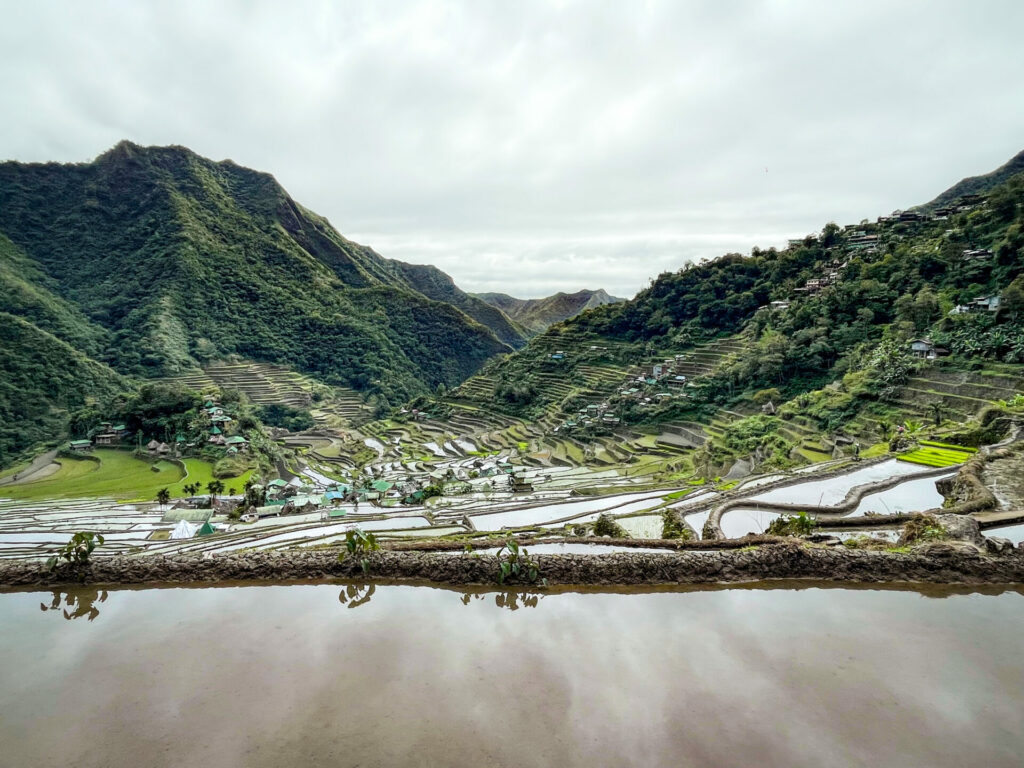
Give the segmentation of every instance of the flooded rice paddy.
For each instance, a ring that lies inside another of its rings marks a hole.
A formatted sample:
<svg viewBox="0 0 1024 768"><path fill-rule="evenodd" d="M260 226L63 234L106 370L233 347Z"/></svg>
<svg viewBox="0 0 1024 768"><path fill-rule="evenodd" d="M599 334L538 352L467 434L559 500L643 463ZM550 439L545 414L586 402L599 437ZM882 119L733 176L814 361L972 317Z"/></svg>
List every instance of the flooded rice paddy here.
<svg viewBox="0 0 1024 768"><path fill-rule="evenodd" d="M1016 767L1024 746L1019 692L1024 688L1024 597L1016 591L971 593L801 588L525 594L450 591L424 587L322 584L184 589L0 593L0 698L2 763L20 768L201 765L216 768L286 766L603 766L608 765L759 766Z"/></svg>
<svg viewBox="0 0 1024 768"><path fill-rule="evenodd" d="M877 482L898 476L916 474L927 470L920 466L891 459L847 474L775 489L750 497L754 501L769 501L777 503L800 504L819 506L831 506L841 503L852 489L858 486Z"/></svg>
<svg viewBox="0 0 1024 768"><path fill-rule="evenodd" d="M869 512L880 514L890 514L919 511L937 508L943 506L944 498L937 489L936 482L945 477L951 477L954 473L940 477L928 477L909 480L886 490L864 496L860 503L849 516L861 516Z"/></svg>

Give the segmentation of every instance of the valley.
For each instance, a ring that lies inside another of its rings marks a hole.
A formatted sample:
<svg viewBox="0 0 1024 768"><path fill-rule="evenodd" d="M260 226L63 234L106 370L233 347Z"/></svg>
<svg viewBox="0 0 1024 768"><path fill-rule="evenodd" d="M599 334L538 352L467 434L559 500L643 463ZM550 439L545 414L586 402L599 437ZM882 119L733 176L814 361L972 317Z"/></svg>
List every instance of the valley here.
<svg viewBox="0 0 1024 768"><path fill-rule="evenodd" d="M154 296L158 366L143 372L108 350L109 363L89 362L110 388L80 401L64 400L69 441L42 444L51 451L29 467L34 451L23 451L0 478L0 558L44 559L63 537L80 530L105 537L98 555L186 557L263 552L332 552L369 545L393 552L469 551L489 554L520 545L557 553L728 551L735 540L818 542L817 546L896 553L946 540L994 552L1017 548L1024 512L1011 477L1023 464L1024 362L1018 317L1024 316L1018 219L1024 181L1012 175L931 206L793 239L784 250L758 250L667 273L628 302L592 290L528 301L497 294L465 295L440 271L387 260L338 236L324 221L290 201L272 179L186 153L119 146L86 172L144 174L161 167L179 185L190 176L233 195L235 207L194 195L190 217L211 228L213 210L244 227L243 218L272 217L290 237L272 244L292 270L301 266L374 316L370 295L383 302L389 328L406 312L428 335L406 329L371 353L338 346L324 324L308 327L305 336L225 337L237 320L217 320L232 304L213 310L199 339L197 317L165 312L173 295ZM26 316L25 331L95 358L127 338L122 325L83 319L97 312L50 262L26 267L37 247L25 226L8 224L7 254L32 283L19 284L23 302L2 308ZM437 349L443 316L492 345L471 362L461 345L425 358L416 337ZM283 277L247 289L262 298L246 315L311 311L275 305ZM394 343L400 356L382 368L381 355ZM35 168L5 168L8 175L40 173ZM253 355L271 342L280 352Z"/></svg>

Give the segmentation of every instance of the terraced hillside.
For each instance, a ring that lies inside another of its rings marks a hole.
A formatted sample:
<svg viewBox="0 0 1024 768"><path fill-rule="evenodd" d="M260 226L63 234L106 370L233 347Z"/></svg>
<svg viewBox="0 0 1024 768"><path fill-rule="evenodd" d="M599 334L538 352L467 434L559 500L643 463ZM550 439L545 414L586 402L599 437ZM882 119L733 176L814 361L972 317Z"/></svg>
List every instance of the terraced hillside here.
<svg viewBox="0 0 1024 768"><path fill-rule="evenodd" d="M261 405L284 404L309 410L318 426L343 428L357 426L372 418L372 411L356 391L341 387L330 387L284 366L255 362L216 362L203 369L195 369L173 379L193 389L200 390L208 386L214 386L235 389L243 393L253 402Z"/></svg>
<svg viewBox="0 0 1024 768"><path fill-rule="evenodd" d="M940 406L947 419L965 421L974 416L982 409L1000 400L1010 400L1018 393L1024 391L1024 366L988 362L974 371L957 370L952 363L942 362L927 368L909 379L907 384L892 402L908 413L927 416L933 413L935 404Z"/></svg>

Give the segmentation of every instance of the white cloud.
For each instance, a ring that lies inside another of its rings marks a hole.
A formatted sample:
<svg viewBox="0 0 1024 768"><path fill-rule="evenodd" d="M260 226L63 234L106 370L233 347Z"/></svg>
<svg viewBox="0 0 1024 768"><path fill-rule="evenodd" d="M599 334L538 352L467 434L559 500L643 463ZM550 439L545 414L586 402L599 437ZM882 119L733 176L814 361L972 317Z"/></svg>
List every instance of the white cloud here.
<svg viewBox="0 0 1024 768"><path fill-rule="evenodd" d="M630 295L660 271L694 258L779 243L836 219L843 223L926 200L961 177L990 170L1021 149L1024 137L1024 62L1017 39L1024 10L1019 2L705 2L306 2L79 3L7 4L0 8L0 156L16 159L80 161L95 156L124 137L143 144L183 144L216 159L226 158L274 173L297 200L328 217L343 233L391 257L438 264L469 290L499 290L528 297L587 286Z"/></svg>

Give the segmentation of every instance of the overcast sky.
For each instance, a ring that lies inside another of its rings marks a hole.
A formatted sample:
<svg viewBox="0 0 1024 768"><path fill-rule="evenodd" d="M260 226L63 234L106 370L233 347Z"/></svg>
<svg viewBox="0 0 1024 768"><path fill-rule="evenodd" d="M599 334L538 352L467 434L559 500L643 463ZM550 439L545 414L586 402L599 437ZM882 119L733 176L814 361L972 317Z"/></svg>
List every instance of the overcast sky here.
<svg viewBox="0 0 1024 768"><path fill-rule="evenodd" d="M328 217L341 232L391 258L438 265L468 291L497 290L528 298L587 287L627 296L684 261L781 244L833 220L842 224L926 201L962 177L990 171L1024 148L1024 3L1019 0L795 2L596 2L439 2L76 2L7 2L0 5L0 157L27 161L91 159L124 138L143 144L183 144L202 154L271 172L299 202Z"/></svg>

